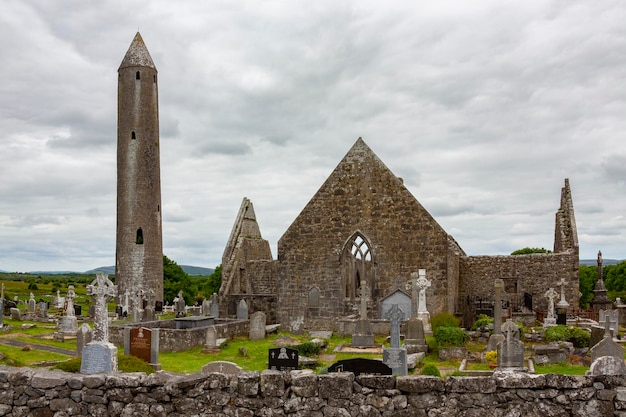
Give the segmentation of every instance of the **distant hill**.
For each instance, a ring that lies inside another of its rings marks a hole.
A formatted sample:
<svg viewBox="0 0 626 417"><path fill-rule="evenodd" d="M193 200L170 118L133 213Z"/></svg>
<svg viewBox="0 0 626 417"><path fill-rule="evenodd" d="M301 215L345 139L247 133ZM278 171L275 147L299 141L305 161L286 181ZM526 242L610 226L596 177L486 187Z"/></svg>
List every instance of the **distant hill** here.
<svg viewBox="0 0 626 417"><path fill-rule="evenodd" d="M580 259L579 262L580 265L593 266L597 266L597 259ZM623 260L608 259L603 259L602 262L603 266L610 265L615 265L621 262L623 262Z"/></svg>
<svg viewBox="0 0 626 417"><path fill-rule="evenodd" d="M215 269L202 267L185 265L180 265L184 272L185 272L189 275L193 276L202 275L211 275ZM87 271L83 274L107 273L105 274L114 275L115 271L115 266L105 266L103 267L99 267L95 269Z"/></svg>

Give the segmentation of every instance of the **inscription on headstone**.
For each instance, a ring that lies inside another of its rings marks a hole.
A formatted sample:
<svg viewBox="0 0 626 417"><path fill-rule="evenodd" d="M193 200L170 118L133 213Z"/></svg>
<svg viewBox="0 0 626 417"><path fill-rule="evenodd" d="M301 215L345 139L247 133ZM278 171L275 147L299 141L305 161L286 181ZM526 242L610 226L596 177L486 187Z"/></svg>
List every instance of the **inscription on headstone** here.
<svg viewBox="0 0 626 417"><path fill-rule="evenodd" d="M277 348L269 349L268 354L268 369L279 370L279 371L294 370L298 369L298 363L299 355L298 350L286 347Z"/></svg>
<svg viewBox="0 0 626 417"><path fill-rule="evenodd" d="M132 356L135 356L145 361L146 362L151 363L151 330L146 328L132 328L130 331L130 346L129 351Z"/></svg>

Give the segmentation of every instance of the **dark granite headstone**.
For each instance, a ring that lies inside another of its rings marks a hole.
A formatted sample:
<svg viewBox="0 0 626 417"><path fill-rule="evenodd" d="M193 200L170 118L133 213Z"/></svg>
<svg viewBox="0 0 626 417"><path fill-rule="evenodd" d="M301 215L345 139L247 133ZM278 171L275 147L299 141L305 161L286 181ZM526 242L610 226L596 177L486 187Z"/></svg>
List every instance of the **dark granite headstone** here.
<svg viewBox="0 0 626 417"><path fill-rule="evenodd" d="M298 350L290 348L284 347L269 349L268 354L268 369L283 371L288 370L294 370L298 369L298 363L299 355Z"/></svg>
<svg viewBox="0 0 626 417"><path fill-rule="evenodd" d="M380 360L361 358L355 358L353 359L348 359L337 361L328 368L328 373L337 372L351 372L355 374L355 376L362 374L385 375L392 375L392 369Z"/></svg>

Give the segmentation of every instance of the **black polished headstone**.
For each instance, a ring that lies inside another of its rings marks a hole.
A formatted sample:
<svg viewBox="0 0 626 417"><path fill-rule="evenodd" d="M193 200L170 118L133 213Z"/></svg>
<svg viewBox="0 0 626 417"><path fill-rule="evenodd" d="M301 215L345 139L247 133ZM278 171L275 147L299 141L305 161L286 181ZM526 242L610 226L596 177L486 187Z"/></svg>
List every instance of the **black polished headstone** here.
<svg viewBox="0 0 626 417"><path fill-rule="evenodd" d="M335 372L351 372L355 375L365 374L384 375L392 375L392 369L380 360L361 358L355 358L353 359L347 359L338 361L330 366L328 369L328 373Z"/></svg>
<svg viewBox="0 0 626 417"><path fill-rule="evenodd" d="M298 363L299 357L298 350L286 347L277 348L269 349L268 354L268 369L279 370L279 371L294 370L298 369Z"/></svg>

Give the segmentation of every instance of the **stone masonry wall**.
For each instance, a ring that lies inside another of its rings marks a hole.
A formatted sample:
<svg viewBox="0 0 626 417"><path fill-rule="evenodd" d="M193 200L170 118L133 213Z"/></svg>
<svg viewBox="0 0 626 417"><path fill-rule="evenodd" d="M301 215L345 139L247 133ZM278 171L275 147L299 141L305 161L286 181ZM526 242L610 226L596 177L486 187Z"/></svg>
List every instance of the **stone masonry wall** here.
<svg viewBox="0 0 626 417"><path fill-rule="evenodd" d="M450 377L444 380L434 377L355 376L351 373L316 375L309 371L280 372L276 371L244 372L232 380L229 376L217 373L176 376L167 373L137 374L84 375L19 368L0 367L0 416L14 417L117 416L189 416L248 417L259 416L330 417L523 416L626 416L626 377L595 376L529 375L522 374L494 377Z"/></svg>
<svg viewBox="0 0 626 417"><path fill-rule="evenodd" d="M459 294L460 300L469 295L493 298L493 284L495 279L502 278L505 282L505 288L508 294L520 294L527 292L533 295L534 308L539 307L546 308L547 304L544 294L551 287L560 292L559 282L563 277L567 281L565 292L566 298L572 308L578 307L579 301L578 256L573 253L553 253L549 254L535 254L508 256L468 256L460 258L460 283Z"/></svg>

